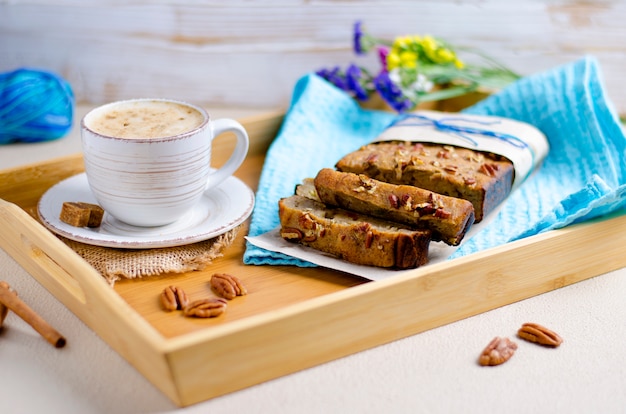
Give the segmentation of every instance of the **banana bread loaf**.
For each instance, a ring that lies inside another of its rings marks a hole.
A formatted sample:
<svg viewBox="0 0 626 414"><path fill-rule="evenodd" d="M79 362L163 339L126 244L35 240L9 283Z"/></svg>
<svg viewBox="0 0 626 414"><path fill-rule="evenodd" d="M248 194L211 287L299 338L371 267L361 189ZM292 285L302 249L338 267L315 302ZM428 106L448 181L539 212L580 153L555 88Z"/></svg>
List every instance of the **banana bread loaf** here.
<svg viewBox="0 0 626 414"><path fill-rule="evenodd" d="M446 145L397 141L382 141L366 145L342 158L335 166L339 171L363 174L378 180L396 184L411 185L445 195L465 199L474 205L475 222L479 222L507 197L511 190L514 176L513 164L506 158L493 154L474 151L469 149Z"/></svg>
<svg viewBox="0 0 626 414"><path fill-rule="evenodd" d="M439 241L455 246L460 243L468 229L474 223L474 210L471 202L458 198L450 197L412 186L391 184L370 178L365 175L341 172L326 168L319 171L314 181L317 194L322 203L404 224L415 229L430 229L432 233L432 240Z"/></svg>
<svg viewBox="0 0 626 414"><path fill-rule="evenodd" d="M357 264L389 268L405 269L414 268L427 263L428 251L431 234L430 230L412 230L397 224L337 208L330 208L322 203L300 195L294 195L279 200L279 214L281 225L280 234L285 240L302 244L345 260Z"/></svg>

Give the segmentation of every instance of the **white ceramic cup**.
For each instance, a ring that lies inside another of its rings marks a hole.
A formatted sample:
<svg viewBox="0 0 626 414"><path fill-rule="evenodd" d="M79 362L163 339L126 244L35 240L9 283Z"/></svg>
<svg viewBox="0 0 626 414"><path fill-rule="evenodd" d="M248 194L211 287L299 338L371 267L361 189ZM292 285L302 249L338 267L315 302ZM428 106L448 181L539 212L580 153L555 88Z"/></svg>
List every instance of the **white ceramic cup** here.
<svg viewBox="0 0 626 414"><path fill-rule="evenodd" d="M115 218L130 225L146 227L167 225L179 219L200 200L204 192L220 184L237 170L247 155L249 139L244 127L232 119L211 120L204 108L178 101L165 99L135 99L110 103L94 109L84 116L81 123L81 134L85 169L90 188L99 204ZM236 138L236 145L229 159L217 170L210 167L212 143L215 137L226 132L233 132Z"/></svg>

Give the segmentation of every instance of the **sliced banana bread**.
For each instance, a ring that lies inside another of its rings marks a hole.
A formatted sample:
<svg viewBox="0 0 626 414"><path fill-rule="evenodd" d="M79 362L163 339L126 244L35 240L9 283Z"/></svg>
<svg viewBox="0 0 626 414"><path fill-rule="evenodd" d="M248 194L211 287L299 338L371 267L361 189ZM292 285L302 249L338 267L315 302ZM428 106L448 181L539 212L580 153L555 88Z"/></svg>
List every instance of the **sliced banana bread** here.
<svg viewBox="0 0 626 414"><path fill-rule="evenodd" d="M432 233L428 230L412 230L399 224L336 208L330 208L322 203L300 195L295 195L279 200L279 214L281 225L280 234L285 240L302 244L356 264L390 268L404 269L415 268L427 262L429 245Z"/></svg>
<svg viewBox="0 0 626 414"><path fill-rule="evenodd" d="M466 200L439 194L413 186L392 184L373 179L363 174L355 174L336 171L328 167L319 171L314 181L315 189L320 200L325 204L404 224L415 229L431 229L433 241L441 241L454 246L458 245L474 221L474 209L472 203Z"/></svg>
<svg viewBox="0 0 626 414"><path fill-rule="evenodd" d="M474 151L469 149L446 145L397 141L382 141L363 146L358 150L346 155L336 164L336 168L340 171L366 175L377 180L397 184L411 185L445 195L465 199L474 205L475 222L479 222L507 197L511 190L514 176L513 164L506 158L493 154Z"/></svg>

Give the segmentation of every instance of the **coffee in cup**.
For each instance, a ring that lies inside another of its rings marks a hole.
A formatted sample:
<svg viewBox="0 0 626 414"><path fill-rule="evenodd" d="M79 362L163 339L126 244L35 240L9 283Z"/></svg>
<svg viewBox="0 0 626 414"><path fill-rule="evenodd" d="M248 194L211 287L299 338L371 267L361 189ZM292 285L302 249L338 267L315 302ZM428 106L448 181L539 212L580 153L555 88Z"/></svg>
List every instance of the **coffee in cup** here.
<svg viewBox="0 0 626 414"><path fill-rule="evenodd" d="M207 190L220 184L237 170L247 155L249 140L245 129L237 122L231 119L211 120L207 112L201 107L179 101L163 99L135 99L107 104L90 111L81 121L81 134L86 173L90 188L99 204L116 219L135 226L162 226L178 220L196 204ZM218 169L211 168L211 151L213 139L224 132L233 132L237 142L229 159Z"/></svg>
<svg viewBox="0 0 626 414"><path fill-rule="evenodd" d="M174 136L196 129L205 121L206 117L201 111L187 104L172 101L158 100L136 100L112 104L108 109L96 111L89 119L89 127L92 131L105 136L132 139L141 139L158 138Z"/></svg>

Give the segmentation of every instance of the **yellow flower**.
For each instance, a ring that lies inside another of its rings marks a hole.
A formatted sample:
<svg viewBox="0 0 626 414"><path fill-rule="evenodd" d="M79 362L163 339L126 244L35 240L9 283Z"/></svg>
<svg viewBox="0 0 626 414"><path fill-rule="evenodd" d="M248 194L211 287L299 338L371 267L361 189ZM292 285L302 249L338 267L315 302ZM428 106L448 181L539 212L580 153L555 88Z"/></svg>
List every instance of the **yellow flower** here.
<svg viewBox="0 0 626 414"><path fill-rule="evenodd" d="M417 61L418 57L416 53L409 51L405 51L400 54L400 66L404 68L416 68L417 66Z"/></svg>
<svg viewBox="0 0 626 414"><path fill-rule="evenodd" d="M454 63L456 65L457 58L455 53L451 50L441 45L437 40L430 36L425 36L422 41L423 50L426 55L433 63L442 64Z"/></svg>
<svg viewBox="0 0 626 414"><path fill-rule="evenodd" d="M399 36L394 39L392 46L387 57L387 70L392 70L399 67L414 69L419 65L420 61L427 61L441 65L453 64L457 68L461 69L465 66L463 62L457 58L456 53L447 47L440 41L432 36L428 35L423 36L415 35L409 35L405 36Z"/></svg>
<svg viewBox="0 0 626 414"><path fill-rule="evenodd" d="M433 37L427 35L422 38L421 44L426 55L430 57L430 56L434 54L438 47L437 43Z"/></svg>
<svg viewBox="0 0 626 414"><path fill-rule="evenodd" d="M401 60L399 54L392 49L389 53L386 58L387 66L387 70L390 71L400 66Z"/></svg>
<svg viewBox="0 0 626 414"><path fill-rule="evenodd" d="M395 39L393 43L392 48L398 50L403 50L408 48L412 42L412 37L410 36L400 36Z"/></svg>
<svg viewBox="0 0 626 414"><path fill-rule="evenodd" d="M453 62L455 58L455 56L453 52L448 49L441 48L436 51L436 52L438 59L443 63Z"/></svg>

